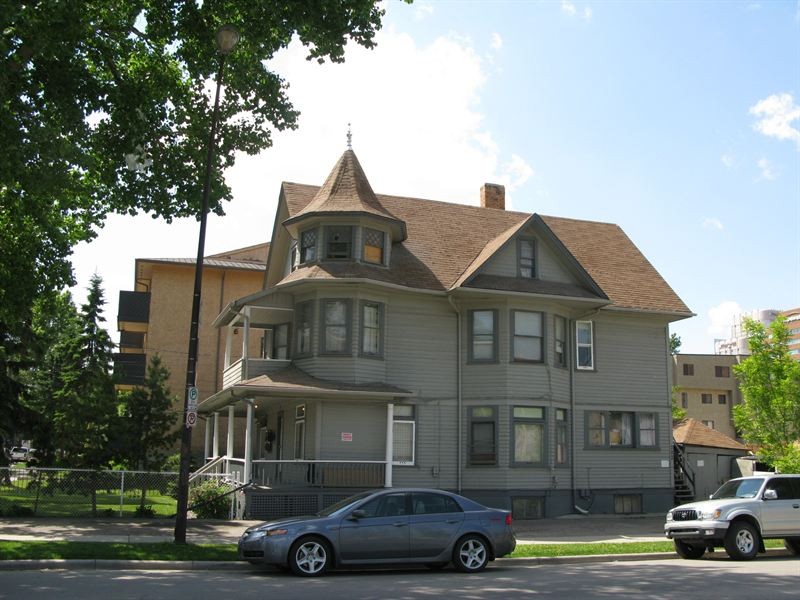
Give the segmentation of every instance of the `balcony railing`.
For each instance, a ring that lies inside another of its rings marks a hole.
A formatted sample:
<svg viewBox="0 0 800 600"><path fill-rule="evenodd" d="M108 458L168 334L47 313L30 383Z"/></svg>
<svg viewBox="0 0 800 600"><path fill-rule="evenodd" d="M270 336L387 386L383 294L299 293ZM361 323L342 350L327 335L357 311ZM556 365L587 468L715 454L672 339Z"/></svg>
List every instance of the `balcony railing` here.
<svg viewBox="0 0 800 600"><path fill-rule="evenodd" d="M117 385L130 386L143 385L146 373L147 359L147 354L119 353L113 355L113 370Z"/></svg>
<svg viewBox="0 0 800 600"><path fill-rule="evenodd" d="M317 460L254 460L252 479L255 484L276 488L284 487L347 488L368 488L383 487L385 480L385 461L339 461Z"/></svg>
<svg viewBox="0 0 800 600"><path fill-rule="evenodd" d="M236 361L223 371L223 376L222 387L224 389L237 384L246 379L250 379L262 375L278 371L290 365L291 360L275 359L248 358L245 366L245 360L241 359Z"/></svg>
<svg viewBox="0 0 800 600"><path fill-rule="evenodd" d="M118 323L121 325L126 324L145 324L149 322L150 300L151 296L149 292L120 291L119 295L118 314ZM120 327L120 330L129 329L126 327Z"/></svg>

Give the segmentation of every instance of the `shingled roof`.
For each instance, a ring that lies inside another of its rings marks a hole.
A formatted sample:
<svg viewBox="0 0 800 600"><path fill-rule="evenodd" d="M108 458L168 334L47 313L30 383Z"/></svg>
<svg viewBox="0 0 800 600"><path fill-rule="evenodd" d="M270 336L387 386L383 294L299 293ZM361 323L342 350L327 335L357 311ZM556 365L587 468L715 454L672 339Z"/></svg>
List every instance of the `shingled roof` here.
<svg viewBox="0 0 800 600"><path fill-rule="evenodd" d="M354 152L349 149L344 152L324 183L316 192L313 198L297 212L292 214L283 224L289 224L312 214L324 214L328 215L340 213L348 214L359 213L364 213L390 220L403 227L402 221L385 208L374 192Z"/></svg>
<svg viewBox="0 0 800 600"><path fill-rule="evenodd" d="M691 316L690 310L619 227L613 224L533 215L526 213L484 208L476 206L378 194L358 188L357 182L364 175L353 152L348 149L323 187L286 182L281 186L289 215L286 223L295 221L296 217L328 207L373 212L379 211L405 223L407 239L393 245L390 269L354 263L323 263L297 269L280 282L285 283L302 279L366 278L418 289L446 291L461 287L516 291L596 299L617 308ZM488 277L479 273L480 266L533 219L552 233L552 237L586 274L587 285L551 285L546 282L537 282L536 289L519 289L519 283L512 278ZM353 178L357 183L342 184ZM348 170L356 174L346 175Z"/></svg>
<svg viewBox="0 0 800 600"><path fill-rule="evenodd" d="M708 427L696 419L690 418L686 418L673 426L673 436L676 443L680 444L747 451L747 447L739 442L714 429Z"/></svg>

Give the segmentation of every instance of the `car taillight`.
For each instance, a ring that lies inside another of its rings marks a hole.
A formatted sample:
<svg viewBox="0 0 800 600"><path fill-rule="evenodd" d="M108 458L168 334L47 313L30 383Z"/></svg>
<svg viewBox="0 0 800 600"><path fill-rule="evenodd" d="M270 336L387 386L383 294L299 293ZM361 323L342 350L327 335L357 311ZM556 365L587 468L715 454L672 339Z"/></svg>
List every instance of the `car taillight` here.
<svg viewBox="0 0 800 600"><path fill-rule="evenodd" d="M507 513L505 517L505 523L507 526L511 526L513 521L511 513Z"/></svg>

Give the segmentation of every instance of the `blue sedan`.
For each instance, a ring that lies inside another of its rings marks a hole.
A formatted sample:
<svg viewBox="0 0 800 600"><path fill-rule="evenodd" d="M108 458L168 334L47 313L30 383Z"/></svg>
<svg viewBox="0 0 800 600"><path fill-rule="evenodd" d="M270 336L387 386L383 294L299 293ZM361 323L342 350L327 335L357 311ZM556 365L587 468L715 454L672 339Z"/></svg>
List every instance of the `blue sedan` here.
<svg viewBox="0 0 800 600"><path fill-rule="evenodd" d="M264 523L247 529L239 540L238 549L239 559L255 564L266 564L289 569L299 576L320 576L332 567L358 565L424 564L432 568L440 568L452 563L459 571L473 573L483 570L488 562L511 553L516 545L510 512L486 507L457 494L432 489L398 489L394 488L360 493L335 504L313 516L288 518Z"/></svg>

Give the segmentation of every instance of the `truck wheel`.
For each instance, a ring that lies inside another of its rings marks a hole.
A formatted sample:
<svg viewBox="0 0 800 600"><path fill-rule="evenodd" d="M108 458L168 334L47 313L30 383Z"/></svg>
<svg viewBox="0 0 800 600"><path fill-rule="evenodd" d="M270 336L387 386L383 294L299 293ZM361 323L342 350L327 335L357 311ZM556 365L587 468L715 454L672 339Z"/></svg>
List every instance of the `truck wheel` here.
<svg viewBox="0 0 800 600"><path fill-rule="evenodd" d="M676 552L681 558L688 559L699 559L704 555L706 548L703 546L689 544L680 540L674 540L674 544Z"/></svg>
<svg viewBox="0 0 800 600"><path fill-rule="evenodd" d="M725 549L730 558L736 560L751 560L756 557L759 545L759 535L751 524L743 521L739 521L731 524L725 537L724 544Z"/></svg>
<svg viewBox="0 0 800 600"><path fill-rule="evenodd" d="M800 537L796 537L792 538L786 538L784 541L784 545L787 550L794 556L800 556Z"/></svg>

